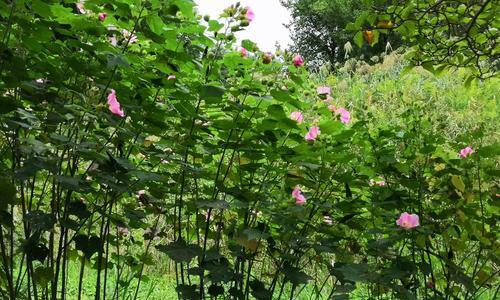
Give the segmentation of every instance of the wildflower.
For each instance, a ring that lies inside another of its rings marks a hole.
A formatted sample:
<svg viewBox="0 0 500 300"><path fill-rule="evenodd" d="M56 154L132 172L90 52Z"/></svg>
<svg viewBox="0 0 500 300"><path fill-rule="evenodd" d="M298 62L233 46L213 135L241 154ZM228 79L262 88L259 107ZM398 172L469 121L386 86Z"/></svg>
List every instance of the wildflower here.
<svg viewBox="0 0 500 300"><path fill-rule="evenodd" d="M301 112L299 111L295 111L290 114L290 118L295 121L297 121L298 124L301 124L303 121L303 116Z"/></svg>
<svg viewBox="0 0 500 300"><path fill-rule="evenodd" d="M303 58L301 58L303 57L297 54L293 59L293 62L294 66L299 67L303 66L304 62Z"/></svg>
<svg viewBox="0 0 500 300"><path fill-rule="evenodd" d="M406 212L405 212L401 214L399 218L396 222L396 224L405 229L411 229L416 227L420 225L419 222L419 216L415 214L409 214Z"/></svg>
<svg viewBox="0 0 500 300"><path fill-rule="evenodd" d="M99 21L103 22L107 17L107 13L99 13L98 16Z"/></svg>
<svg viewBox="0 0 500 300"><path fill-rule="evenodd" d="M112 113L121 117L124 117L124 112L121 110L120 105L116 97L116 93L114 89L112 89L110 94L109 94L107 98L108 100L107 102L109 106L109 109Z"/></svg>
<svg viewBox="0 0 500 300"><path fill-rule="evenodd" d="M385 186L386 184L386 182L384 180L376 181L372 179L371 178L369 182L370 186L372 186L377 185L381 187Z"/></svg>
<svg viewBox="0 0 500 300"><path fill-rule="evenodd" d="M248 50L246 48L242 47L241 46L239 50L241 57L248 57Z"/></svg>
<svg viewBox="0 0 500 300"><path fill-rule="evenodd" d="M136 35L125 29L123 29L122 32L123 37L127 40L129 40L129 44L132 44L138 41L138 39Z"/></svg>
<svg viewBox="0 0 500 300"><path fill-rule="evenodd" d="M125 227L117 226L117 231L118 235L126 237L130 235L130 233L129 229Z"/></svg>
<svg viewBox="0 0 500 300"><path fill-rule="evenodd" d="M296 205L303 205L306 203L306 199L304 195L302 195L302 193L301 189L297 186L293 189L292 193L292 197L296 200Z"/></svg>
<svg viewBox="0 0 500 300"><path fill-rule="evenodd" d="M333 101L333 97L330 96L330 95L326 95L328 96L322 101L325 103L331 103Z"/></svg>
<svg viewBox="0 0 500 300"><path fill-rule="evenodd" d="M341 107L336 110L336 113L340 115L340 119L342 123L346 124L350 122L350 120L351 120L349 111L342 107Z"/></svg>
<svg viewBox="0 0 500 300"><path fill-rule="evenodd" d="M255 18L255 15L253 11L250 7L246 7L246 12L245 16L248 22L252 22Z"/></svg>
<svg viewBox="0 0 500 300"><path fill-rule="evenodd" d="M305 137L305 140L310 141L314 141L318 136L321 132L319 127L317 126L312 126L309 130Z"/></svg>
<svg viewBox="0 0 500 300"><path fill-rule="evenodd" d="M467 146L467 147L461 150L460 149L459 155L460 157L465 158L473 153L475 151L469 146Z"/></svg>
<svg viewBox="0 0 500 300"><path fill-rule="evenodd" d="M176 78L176 76L174 75L169 75L167 78L167 80L175 80Z"/></svg>
<svg viewBox="0 0 500 300"><path fill-rule="evenodd" d="M328 109L332 112L335 112L337 109L335 105L328 105Z"/></svg>
<svg viewBox="0 0 500 300"><path fill-rule="evenodd" d="M321 86L323 87L318 87L317 89L317 93L320 95L329 95L331 94L331 90L330 87L326 86Z"/></svg>

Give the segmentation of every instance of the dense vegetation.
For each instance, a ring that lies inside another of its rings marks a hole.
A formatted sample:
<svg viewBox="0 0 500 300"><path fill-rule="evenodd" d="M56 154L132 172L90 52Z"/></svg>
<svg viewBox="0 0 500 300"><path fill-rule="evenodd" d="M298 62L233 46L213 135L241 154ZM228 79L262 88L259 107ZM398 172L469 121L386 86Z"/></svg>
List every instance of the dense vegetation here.
<svg viewBox="0 0 500 300"><path fill-rule="evenodd" d="M310 75L300 55L262 53L252 41L235 42L234 33L251 24L253 11L235 4L224 11L219 21L197 16L191 0L43 1L1 1L0 6L0 258L0 297L7 299L462 299L497 299L499 286L498 198L498 78L465 83L471 72L442 68L439 78L420 67L409 70L400 52L374 57L370 64L350 59L335 74L324 68Z"/></svg>
<svg viewBox="0 0 500 300"><path fill-rule="evenodd" d="M385 43L381 42L373 47L367 44L357 47L353 46L353 31L346 28L347 25L356 21L357 17L367 14L371 14L371 8L374 4L373 0L297 0L281 0L282 4L291 11L292 21L288 25L292 30L292 50L296 51L306 58L309 67L320 66L326 62L333 66L343 62L351 57L360 57L362 54L365 58L369 58L375 55L384 52L388 41L390 46L396 48L399 44L399 37L393 33L391 37L385 36Z"/></svg>

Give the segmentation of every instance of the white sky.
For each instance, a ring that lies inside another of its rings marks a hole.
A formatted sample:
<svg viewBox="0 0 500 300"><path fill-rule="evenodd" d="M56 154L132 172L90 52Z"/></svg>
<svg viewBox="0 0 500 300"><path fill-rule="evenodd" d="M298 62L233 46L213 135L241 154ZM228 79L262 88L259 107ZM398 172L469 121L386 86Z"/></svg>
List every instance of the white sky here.
<svg viewBox="0 0 500 300"><path fill-rule="evenodd" d="M241 5L251 7L255 14L255 18L245 30L237 33L236 35L239 40L244 39L249 39L257 43L260 49L264 51L273 51L275 48L275 43L278 42L283 48L288 46L291 42L290 37L290 31L283 25L289 23L291 17L289 13L279 2L279 0L240 0ZM201 15L209 15L213 18L217 18L223 9L237 2L237 0L194 0L199 5L198 10Z"/></svg>

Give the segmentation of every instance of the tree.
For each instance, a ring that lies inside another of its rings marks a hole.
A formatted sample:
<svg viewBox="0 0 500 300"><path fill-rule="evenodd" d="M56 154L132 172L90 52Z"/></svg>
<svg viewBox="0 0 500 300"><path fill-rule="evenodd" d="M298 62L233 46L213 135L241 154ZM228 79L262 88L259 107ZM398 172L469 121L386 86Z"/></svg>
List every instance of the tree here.
<svg viewBox="0 0 500 300"><path fill-rule="evenodd" d="M297 52L306 58L310 65L317 66L328 62L332 64L345 61L350 56L364 54L368 56L384 51L385 45L380 44L374 47L365 47L357 49L350 46L354 32L346 29L346 25L355 21L357 17L365 13L370 10L374 0L281 0L282 4L290 10L293 21L288 25L292 32L292 39L294 42L292 50Z"/></svg>
<svg viewBox="0 0 500 300"><path fill-rule="evenodd" d="M367 31L373 32L377 37L380 33L389 34L394 31L402 35L404 41L414 48L408 55L413 66L422 66L431 72L439 72L452 67L467 68L472 72L469 80L476 78L488 78L496 75L499 67L500 57L498 43L500 39L498 14L499 0L484 0L472 1L430 0L392 1L388 6L386 0L381 0L374 3L374 9L370 14L360 15L355 23L348 25L349 29L359 30L355 38L359 46L363 41L363 33Z"/></svg>

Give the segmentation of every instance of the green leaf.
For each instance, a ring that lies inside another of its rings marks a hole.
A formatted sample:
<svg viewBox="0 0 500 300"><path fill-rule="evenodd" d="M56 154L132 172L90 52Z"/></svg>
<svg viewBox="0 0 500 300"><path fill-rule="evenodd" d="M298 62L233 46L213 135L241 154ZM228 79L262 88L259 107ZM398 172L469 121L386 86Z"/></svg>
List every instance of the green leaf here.
<svg viewBox="0 0 500 300"><path fill-rule="evenodd" d="M200 93L200 97L206 101L210 103L216 103L221 101L223 96L226 90L222 87L210 85L204 85L201 90Z"/></svg>
<svg viewBox="0 0 500 300"><path fill-rule="evenodd" d="M361 31L360 31L356 33L353 39L354 43L359 47L357 48L362 48L363 44L363 36Z"/></svg>
<svg viewBox="0 0 500 300"><path fill-rule="evenodd" d="M273 297L270 291L266 289L264 283L258 280L254 280L250 282L250 286L252 290L252 295L258 300L269 300Z"/></svg>
<svg viewBox="0 0 500 300"><path fill-rule="evenodd" d="M54 271L51 267L39 266L34 270L34 274L33 274L36 284L41 287L45 287L49 284L48 283L52 281L54 275Z"/></svg>
<svg viewBox="0 0 500 300"><path fill-rule="evenodd" d="M16 189L14 185L6 178L0 178L0 210L7 210L9 204L10 205L14 205L16 201Z"/></svg>
<svg viewBox="0 0 500 300"><path fill-rule="evenodd" d="M224 24L220 23L216 20L209 20L208 24L209 26L208 31L215 32L217 32L224 27Z"/></svg>
<svg viewBox="0 0 500 300"><path fill-rule="evenodd" d="M341 132L344 127L344 126L341 122L333 120L329 120L318 123L322 134L336 134Z"/></svg>
<svg viewBox="0 0 500 300"><path fill-rule="evenodd" d="M454 187L461 192L465 192L465 186L464 182L463 182L461 177L457 175L453 175L451 178L451 181Z"/></svg>
<svg viewBox="0 0 500 300"><path fill-rule="evenodd" d="M495 145L491 145L479 148L477 152L478 155L483 158L491 158L500 155L500 144L493 144Z"/></svg>
<svg viewBox="0 0 500 300"><path fill-rule="evenodd" d="M189 245L183 240L179 240L181 241L174 242L167 245L161 245L155 246L158 250L165 253L173 260L178 263L185 262L190 262L194 258L201 255L201 248L197 245L193 244Z"/></svg>
<svg viewBox="0 0 500 300"><path fill-rule="evenodd" d="M116 54L108 53L108 68L112 68L116 66L124 67L127 68L130 66L125 57L121 54Z"/></svg>
<svg viewBox="0 0 500 300"><path fill-rule="evenodd" d="M371 275L368 264L362 263L359 264L355 263L347 263L345 264L341 264L336 268L340 274L341 278L354 282L367 282Z"/></svg>
<svg viewBox="0 0 500 300"><path fill-rule="evenodd" d="M224 287L219 285L213 284L209 287L208 292L211 296L216 297L224 294Z"/></svg>
<svg viewBox="0 0 500 300"><path fill-rule="evenodd" d="M15 110L17 107L17 103L13 97L6 97L0 96L0 115L8 113Z"/></svg>
<svg viewBox="0 0 500 300"><path fill-rule="evenodd" d="M176 287L176 291L180 294L181 298L181 299L196 300L200 298L199 292L197 290L197 286L195 285L190 285L180 284Z"/></svg>
<svg viewBox="0 0 500 300"><path fill-rule="evenodd" d="M95 236L89 237L85 235L77 235L74 239L76 247L76 249L82 251L87 259L90 259L93 255L93 254L97 253L102 246L101 240L97 237Z"/></svg>
<svg viewBox="0 0 500 300"><path fill-rule="evenodd" d="M312 280L312 277L311 277L304 272L299 269L299 268L287 266L288 267L285 267L283 271L285 275L286 280L291 282L294 285L305 284L310 280Z"/></svg>
<svg viewBox="0 0 500 300"><path fill-rule="evenodd" d="M150 16L146 17L146 21L148 25L152 32L153 32L156 34L161 35L164 31L165 24L164 24L162 20L158 15L154 14L155 15L148 15Z"/></svg>

